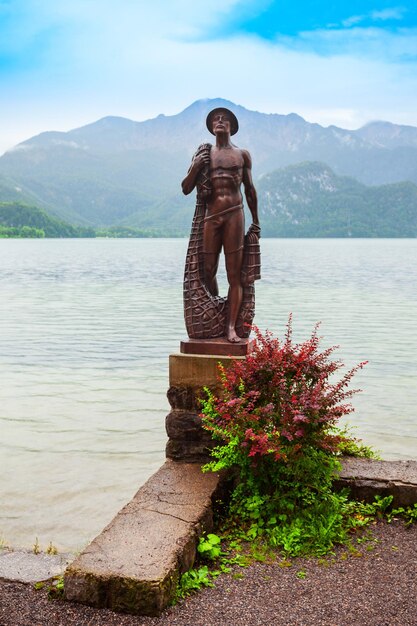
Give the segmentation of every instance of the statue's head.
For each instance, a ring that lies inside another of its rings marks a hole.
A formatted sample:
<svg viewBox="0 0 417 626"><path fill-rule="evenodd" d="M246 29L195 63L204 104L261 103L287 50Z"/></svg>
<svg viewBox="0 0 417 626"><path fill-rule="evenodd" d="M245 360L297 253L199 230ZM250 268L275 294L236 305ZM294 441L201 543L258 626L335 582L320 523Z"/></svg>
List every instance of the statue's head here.
<svg viewBox="0 0 417 626"><path fill-rule="evenodd" d="M213 125L218 121L222 119L227 120L230 125L230 135L234 135L238 132L239 126L238 121L234 113L228 109L224 107L220 107L214 109L210 111L206 119L206 126L210 133L214 135Z"/></svg>

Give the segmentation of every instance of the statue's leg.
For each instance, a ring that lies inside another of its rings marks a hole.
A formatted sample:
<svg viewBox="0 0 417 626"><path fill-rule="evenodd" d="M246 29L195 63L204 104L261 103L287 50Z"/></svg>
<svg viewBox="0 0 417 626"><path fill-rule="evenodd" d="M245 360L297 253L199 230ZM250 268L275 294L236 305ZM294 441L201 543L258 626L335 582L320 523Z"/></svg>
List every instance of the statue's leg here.
<svg viewBox="0 0 417 626"><path fill-rule="evenodd" d="M210 293L214 296L218 296L219 294L218 285L216 277L222 244L221 229L221 221L214 218L204 222L203 233L204 272L204 282Z"/></svg>
<svg viewBox="0 0 417 626"><path fill-rule="evenodd" d="M243 207L227 215L223 229L223 242L225 254L227 278L229 283L228 302L228 315L226 331L227 339L231 342L239 342L241 338L237 335L235 327L242 301L243 290L241 280L242 263L243 259L244 229L244 216Z"/></svg>
<svg viewBox="0 0 417 626"><path fill-rule="evenodd" d="M231 342L239 342L240 338L237 334L235 328L237 319L242 301L243 289L241 283L241 272L243 256L243 250L241 249L234 252L225 254L227 278L229 283L228 300L228 314L226 328L226 333L227 339Z"/></svg>
<svg viewBox="0 0 417 626"><path fill-rule="evenodd" d="M218 296L219 294L218 285L216 277L219 261L219 254L211 253L204 252L204 282L209 292L214 296Z"/></svg>

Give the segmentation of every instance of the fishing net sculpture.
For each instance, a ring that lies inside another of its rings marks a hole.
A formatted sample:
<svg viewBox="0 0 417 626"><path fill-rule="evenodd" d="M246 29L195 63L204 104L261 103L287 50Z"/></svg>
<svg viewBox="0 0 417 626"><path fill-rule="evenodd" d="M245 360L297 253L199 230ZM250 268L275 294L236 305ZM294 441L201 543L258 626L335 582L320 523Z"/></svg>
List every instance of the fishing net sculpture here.
<svg viewBox="0 0 417 626"><path fill-rule="evenodd" d="M251 162L249 153L231 144L230 138L238 129L237 119L231 111L222 108L211 111L207 118L207 126L210 132L216 136L216 146L207 143L199 146L182 186L186 194L197 188L196 205L186 258L184 278L184 304L185 322L188 335L191 339L211 339L225 337L232 343L237 343L249 336L255 310L255 298L254 281L260 278L260 251L259 244L260 230L257 212L257 198L251 175ZM218 294L216 275L220 251L224 249L229 290L227 298ZM244 215L240 187L242 183L253 221L246 235L244 235Z"/></svg>

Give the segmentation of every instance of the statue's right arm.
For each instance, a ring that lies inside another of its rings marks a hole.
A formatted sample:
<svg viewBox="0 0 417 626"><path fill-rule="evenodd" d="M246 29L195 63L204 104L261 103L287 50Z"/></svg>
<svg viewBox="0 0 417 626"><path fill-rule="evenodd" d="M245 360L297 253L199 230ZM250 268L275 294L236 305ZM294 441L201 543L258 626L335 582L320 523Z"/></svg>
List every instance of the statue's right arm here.
<svg viewBox="0 0 417 626"><path fill-rule="evenodd" d="M185 195L188 195L195 188L197 181L198 176L203 167L210 162L210 157L202 153L200 153L194 157L190 167L186 176L182 182L182 190Z"/></svg>

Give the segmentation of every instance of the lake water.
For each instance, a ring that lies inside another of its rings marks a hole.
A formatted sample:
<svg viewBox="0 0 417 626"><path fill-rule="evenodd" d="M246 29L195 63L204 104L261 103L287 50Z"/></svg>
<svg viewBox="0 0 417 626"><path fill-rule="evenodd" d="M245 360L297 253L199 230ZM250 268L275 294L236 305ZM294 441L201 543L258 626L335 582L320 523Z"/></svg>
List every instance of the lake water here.
<svg viewBox="0 0 417 626"><path fill-rule="evenodd" d="M150 475L163 463L166 438L163 424L169 409L165 394L168 386L168 354L178 352L179 341L185 337L182 306L182 275L187 242L183 240L0 240L0 426L1 430L0 487L0 538L10 545L31 547L37 536L43 549L51 541L61 549L79 550L104 527ZM348 418L360 437L382 451L384 458L417 458L417 240L268 240L262 240L263 280L257 283L256 325L282 336L289 312L293 312L295 339L306 339L317 320L322 322L323 346L341 344L337 355L349 366L366 359L370 363L356 378L356 385L365 390L354 398L355 412ZM221 283L226 290L224 274Z"/></svg>

